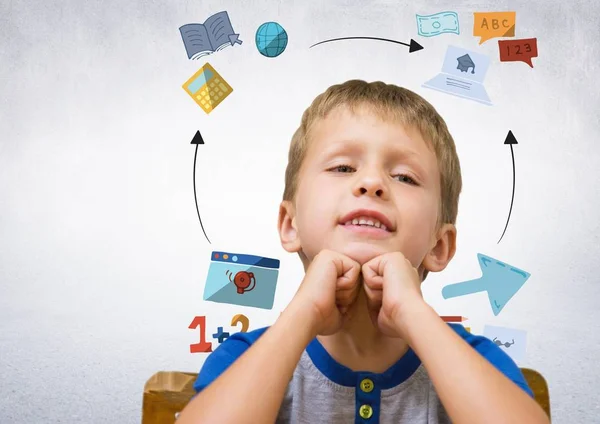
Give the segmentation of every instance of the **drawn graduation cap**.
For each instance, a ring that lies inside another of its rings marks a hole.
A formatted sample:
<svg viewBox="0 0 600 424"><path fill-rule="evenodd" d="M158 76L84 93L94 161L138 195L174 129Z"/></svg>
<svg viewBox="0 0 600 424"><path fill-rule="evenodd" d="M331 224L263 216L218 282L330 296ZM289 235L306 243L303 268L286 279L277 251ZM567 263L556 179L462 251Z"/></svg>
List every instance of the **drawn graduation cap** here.
<svg viewBox="0 0 600 424"><path fill-rule="evenodd" d="M458 64L457 69L458 69L462 72L468 72L468 70L471 66L473 68L471 72L473 75L475 72L475 64L472 60L468 54L466 54L462 56L457 58Z"/></svg>

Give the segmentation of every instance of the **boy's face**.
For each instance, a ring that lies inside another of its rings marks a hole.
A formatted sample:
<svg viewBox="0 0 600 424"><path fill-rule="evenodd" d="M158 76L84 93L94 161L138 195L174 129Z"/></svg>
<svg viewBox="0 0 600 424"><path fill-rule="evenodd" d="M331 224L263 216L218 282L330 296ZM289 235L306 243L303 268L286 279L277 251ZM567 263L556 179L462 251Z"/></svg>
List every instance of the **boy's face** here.
<svg viewBox="0 0 600 424"><path fill-rule="evenodd" d="M315 122L308 150L299 175L295 204L283 201L280 213L280 235L285 249L292 252L300 251L305 267L321 249L329 249L345 254L362 265L378 255L399 250L418 269L433 249L432 266L427 266L435 271L443 269L454 253L454 226L446 223L436 235L436 223L440 202L440 177L435 154L430 150L418 131L378 118L366 107L359 108L355 114L344 107L333 110L325 119ZM441 247L438 239L442 235Z"/></svg>

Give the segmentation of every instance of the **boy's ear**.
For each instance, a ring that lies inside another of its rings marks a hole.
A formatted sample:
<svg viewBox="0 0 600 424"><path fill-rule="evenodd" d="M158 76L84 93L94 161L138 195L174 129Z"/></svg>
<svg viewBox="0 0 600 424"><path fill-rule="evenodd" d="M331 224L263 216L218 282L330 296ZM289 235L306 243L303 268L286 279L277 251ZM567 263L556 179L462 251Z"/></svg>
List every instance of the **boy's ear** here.
<svg viewBox="0 0 600 424"><path fill-rule="evenodd" d="M445 268L453 257L456 251L456 233L457 233L455 225L448 223L442 225L437 234L436 237L437 242L427 254L423 261L423 268L431 272L439 272L445 269Z"/></svg>
<svg viewBox="0 0 600 424"><path fill-rule="evenodd" d="M297 232L295 217L295 207L291 201L284 200L280 203L278 222L278 230L282 246L288 253L295 253L301 250L301 246L300 239Z"/></svg>

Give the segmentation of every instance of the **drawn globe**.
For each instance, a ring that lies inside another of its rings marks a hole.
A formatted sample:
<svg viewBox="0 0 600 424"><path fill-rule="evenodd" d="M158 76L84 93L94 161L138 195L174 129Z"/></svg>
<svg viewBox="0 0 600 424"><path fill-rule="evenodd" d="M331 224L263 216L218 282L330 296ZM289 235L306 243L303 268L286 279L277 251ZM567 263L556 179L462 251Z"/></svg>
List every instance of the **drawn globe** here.
<svg viewBox="0 0 600 424"><path fill-rule="evenodd" d="M278 57L285 49L288 42L288 37L287 33L282 26L275 22L267 22L261 25L260 25L256 33L256 45L259 52L266 57Z"/></svg>

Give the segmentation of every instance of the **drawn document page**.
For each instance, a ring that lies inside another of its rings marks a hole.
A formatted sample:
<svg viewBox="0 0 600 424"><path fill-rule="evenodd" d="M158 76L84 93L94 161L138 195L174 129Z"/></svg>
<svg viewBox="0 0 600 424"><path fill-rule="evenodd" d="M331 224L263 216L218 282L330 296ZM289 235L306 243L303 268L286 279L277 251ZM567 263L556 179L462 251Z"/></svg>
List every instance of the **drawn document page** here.
<svg viewBox="0 0 600 424"><path fill-rule="evenodd" d="M211 43L209 35L204 24L192 23L194 24L187 24L180 27L180 30L186 51L189 59L195 59L213 53L214 49Z"/></svg>
<svg viewBox="0 0 600 424"><path fill-rule="evenodd" d="M228 46L232 45L230 38L231 35L234 35L234 31L228 15L226 11L222 11L213 15L206 20L204 24L206 28L210 42L213 48L213 51L218 51Z"/></svg>

